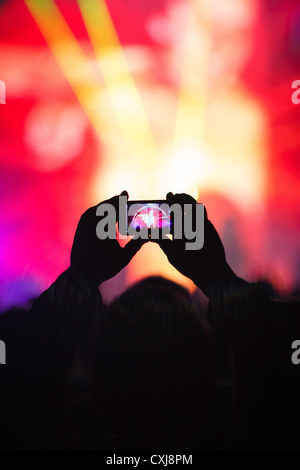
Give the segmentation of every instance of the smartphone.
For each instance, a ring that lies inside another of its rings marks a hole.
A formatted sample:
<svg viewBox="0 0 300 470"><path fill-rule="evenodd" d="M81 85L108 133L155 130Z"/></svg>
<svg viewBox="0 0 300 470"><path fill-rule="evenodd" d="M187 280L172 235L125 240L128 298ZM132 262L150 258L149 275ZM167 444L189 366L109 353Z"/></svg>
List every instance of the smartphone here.
<svg viewBox="0 0 300 470"><path fill-rule="evenodd" d="M167 233L172 233L172 215L168 203L164 200L143 200L141 201L127 201L127 234L131 235L135 232L147 232L147 237L151 238L155 232L157 238Z"/></svg>

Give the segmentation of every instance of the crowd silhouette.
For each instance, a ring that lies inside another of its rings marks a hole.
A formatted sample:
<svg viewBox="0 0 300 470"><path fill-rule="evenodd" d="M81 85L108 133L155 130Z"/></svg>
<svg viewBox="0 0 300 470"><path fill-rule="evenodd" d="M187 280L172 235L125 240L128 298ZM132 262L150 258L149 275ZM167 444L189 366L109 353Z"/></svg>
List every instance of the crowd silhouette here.
<svg viewBox="0 0 300 470"><path fill-rule="evenodd" d="M207 312L184 287L160 276L146 278L130 288L108 305L104 305L98 285L116 275L148 241L135 238L122 248L116 239L98 240L95 229L98 219L95 206L87 210L80 219L73 242L70 267L36 300L30 310L14 309L0 315L0 338L6 345L7 363L0 366L0 449L157 449L188 450L293 449L300 449L300 368L291 361L293 341L300 339L300 306L298 298L281 300L271 298L261 282L251 283L237 276L228 264L220 237L205 212L204 229L204 247L200 250L186 250L185 240L155 239L175 269L193 281L209 300ZM168 203L197 204L193 197L183 194L175 195L168 193ZM116 196L106 201L118 209L118 200Z"/></svg>

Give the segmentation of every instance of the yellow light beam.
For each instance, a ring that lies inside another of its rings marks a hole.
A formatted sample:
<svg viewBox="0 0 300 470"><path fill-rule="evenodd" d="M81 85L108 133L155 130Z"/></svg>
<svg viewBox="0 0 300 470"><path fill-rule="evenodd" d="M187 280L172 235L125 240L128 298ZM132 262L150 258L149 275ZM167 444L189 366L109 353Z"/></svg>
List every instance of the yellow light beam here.
<svg viewBox="0 0 300 470"><path fill-rule="evenodd" d="M153 163L158 156L158 150L142 101L131 73L123 49L121 45L108 9L104 0L78 0L78 2L101 72L107 91L119 124L120 128L137 166L143 159L143 166L148 159Z"/></svg>
<svg viewBox="0 0 300 470"><path fill-rule="evenodd" d="M205 113L207 96L208 64L212 32L211 7L210 3L204 0L190 0L190 12L186 29L186 34L185 43L183 49L183 56L182 73L175 128L174 137L174 149L186 146L199 147L200 151L204 138Z"/></svg>
<svg viewBox="0 0 300 470"><path fill-rule="evenodd" d="M53 0L25 0L26 4L47 42L56 60L95 129L99 137L105 145L110 143L106 142L108 134L105 131L105 126L111 126L116 134L115 138L122 138L110 103L104 90L103 84L98 76L94 67L89 59L84 53L60 11ZM103 116L105 111L105 119Z"/></svg>

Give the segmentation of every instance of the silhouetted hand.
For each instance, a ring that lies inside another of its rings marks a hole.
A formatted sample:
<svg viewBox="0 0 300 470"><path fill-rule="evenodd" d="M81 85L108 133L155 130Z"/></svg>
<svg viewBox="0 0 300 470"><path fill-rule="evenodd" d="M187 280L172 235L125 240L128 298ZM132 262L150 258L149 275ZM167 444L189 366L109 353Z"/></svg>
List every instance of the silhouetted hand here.
<svg viewBox="0 0 300 470"><path fill-rule="evenodd" d="M169 261L179 272L188 277L210 298L210 288L212 283L221 282L230 276L234 275L226 260L224 248L219 236L212 223L208 220L206 209L204 210L204 246L199 250L186 250L186 239L173 239L173 241L166 239L157 241L166 255ZM186 194L176 194L168 193L167 197L167 201L170 206L176 203L181 205L186 204L196 204L195 199Z"/></svg>
<svg viewBox="0 0 300 470"><path fill-rule="evenodd" d="M147 240L131 240L122 248L116 239L110 239L100 240L96 234L96 227L101 217L97 216L96 211L99 204L88 209L81 217L75 235L71 255L71 267L77 272L84 275L92 285L98 286L104 281L113 277L126 266L141 247ZM116 211L116 215L118 218L119 210L119 196L115 196L101 203L109 204L113 205ZM121 195L129 197L125 190Z"/></svg>

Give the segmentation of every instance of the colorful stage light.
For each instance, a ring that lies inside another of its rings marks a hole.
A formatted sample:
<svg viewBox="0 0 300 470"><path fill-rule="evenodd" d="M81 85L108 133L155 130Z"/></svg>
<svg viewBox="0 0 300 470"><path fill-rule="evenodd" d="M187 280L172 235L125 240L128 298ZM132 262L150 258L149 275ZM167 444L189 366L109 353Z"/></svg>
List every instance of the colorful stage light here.
<svg viewBox="0 0 300 470"><path fill-rule="evenodd" d="M6 83L6 104L1 106L1 159L3 180L2 191L5 196L3 207L4 220L13 228L9 214L14 213L17 221L20 206L7 188L19 187L25 201L21 208L28 223L26 229L18 226L18 236L28 246L38 246L37 233L46 234L36 228L42 211L34 196L39 191L41 204L45 200L51 223L49 238L53 260L44 265L37 255L20 249L15 273L20 272L24 263L48 284L56 275L54 254L59 253L59 270L68 263L70 245L79 215L86 207L127 189L131 199L162 199L168 191L189 193L208 205L217 197L219 204L213 205L212 215L222 235L228 225L244 224L237 238L248 260L238 262L234 245L228 236L226 243L227 252L245 276L253 277L268 272L277 285L283 284L282 273L291 273L284 290L294 285L299 277L298 255L293 256L298 234L299 176L296 155L299 146L297 108L291 101L292 82L300 78L296 73L298 8L290 1L272 8L272 16L260 0L228 0L222 4L216 0L164 0L147 5L135 0L128 5L116 0L81 0L74 2L63 0L27 0L23 2L13 1L1 4L0 52L2 61L0 80ZM111 283L121 283L123 287L145 275L157 272L192 286L171 267L155 245L144 247L143 258L139 254L126 272ZM290 30L287 41L290 55L277 63L276 47L284 37L284 17ZM290 237L289 249L280 255L279 240L268 254L266 248L272 235L286 234ZM276 219L279 208L282 222L285 216L289 231ZM2 256L7 262L10 250L2 248ZM51 258L50 250L44 249L44 256ZM275 17L279 28L271 28ZM11 241L16 236L11 227Z"/></svg>

